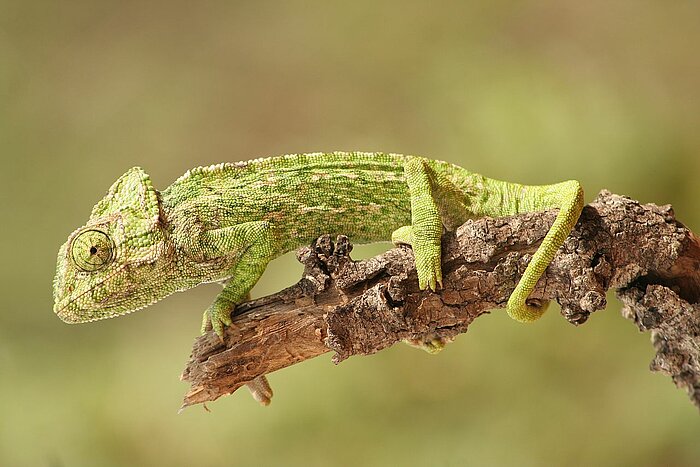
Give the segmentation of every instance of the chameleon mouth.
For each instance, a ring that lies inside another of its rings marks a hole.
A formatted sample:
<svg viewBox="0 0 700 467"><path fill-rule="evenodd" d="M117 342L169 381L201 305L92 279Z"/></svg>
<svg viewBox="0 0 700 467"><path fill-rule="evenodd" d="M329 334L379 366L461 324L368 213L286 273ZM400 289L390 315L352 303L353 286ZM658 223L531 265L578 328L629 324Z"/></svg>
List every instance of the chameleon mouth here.
<svg viewBox="0 0 700 467"><path fill-rule="evenodd" d="M112 294L103 294L100 301L96 301L94 294L101 291L127 269L123 265L116 268L107 275L92 283L87 288L74 290L72 286L69 290L65 285L65 280L55 279L54 286L54 295L55 299L53 309L54 313L64 322L70 324L92 322L128 313L134 310L124 309L125 296L115 301Z"/></svg>
<svg viewBox="0 0 700 467"><path fill-rule="evenodd" d="M141 303L137 298L130 294L122 295L112 295L105 297L99 302L88 300L86 304L81 298L92 295L96 289L105 285L109 278L121 272L117 271L109 277L88 289L76 295L70 293L62 299L55 302L53 309L55 314L64 322L70 324L86 323L103 320L132 313L152 304L158 300L154 297Z"/></svg>
<svg viewBox="0 0 700 467"><path fill-rule="evenodd" d="M98 315L93 318L89 318L89 311L75 306L77 298L69 296L59 302L55 303L53 309L54 313L64 322L70 324L74 324L93 321L100 319Z"/></svg>
<svg viewBox="0 0 700 467"><path fill-rule="evenodd" d="M87 309L74 306L76 302L76 298L71 300L69 297L54 305L54 313L64 322L70 324L75 324L92 322L106 319L131 313L140 308L132 309L132 310L120 308L121 303L113 305L102 306L94 310Z"/></svg>
<svg viewBox="0 0 700 467"><path fill-rule="evenodd" d="M106 305L102 304L95 306L89 298L86 305L81 299L85 297L90 297L98 287L102 287L111 278L120 271L116 271L98 283L83 291L76 294L71 292L67 294L61 299L55 301L53 309L54 313L64 322L70 324L85 323L99 320L122 314L122 312L114 313L114 308L122 304L122 303ZM112 310L112 314L108 313Z"/></svg>
<svg viewBox="0 0 700 467"><path fill-rule="evenodd" d="M76 314L70 312L68 305L62 306L54 305L54 313L64 322L70 324L76 324L81 322L85 322L85 321L78 319Z"/></svg>
<svg viewBox="0 0 700 467"><path fill-rule="evenodd" d="M77 295L71 292L64 295L63 298L55 301L53 308L54 313L64 322L69 324L73 324L92 321L99 319L99 315L92 317L89 309L80 306L79 303L83 297L93 292L94 286L92 287L77 294Z"/></svg>

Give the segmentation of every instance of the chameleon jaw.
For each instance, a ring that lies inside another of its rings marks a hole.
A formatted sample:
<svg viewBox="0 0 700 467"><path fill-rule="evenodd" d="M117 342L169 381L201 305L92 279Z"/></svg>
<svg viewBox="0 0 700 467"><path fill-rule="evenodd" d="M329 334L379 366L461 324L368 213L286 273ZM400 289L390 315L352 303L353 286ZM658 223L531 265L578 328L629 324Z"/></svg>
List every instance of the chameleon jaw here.
<svg viewBox="0 0 700 467"><path fill-rule="evenodd" d="M142 309L156 302L157 300L153 300L140 306L132 308L127 308L117 309L117 306L102 306L93 310L75 307L76 299L70 300L68 296L65 300L54 305L54 313L64 322L68 324L79 324L103 320L129 314ZM102 313L93 313L97 311Z"/></svg>
<svg viewBox="0 0 700 467"><path fill-rule="evenodd" d="M131 313L152 304L155 300L143 304L139 306L131 307L125 306L125 300L120 300L115 303L109 304L105 303L113 296L105 296L104 299L98 302L91 299L98 288L109 289L109 282L125 272L125 267L119 267L108 275L84 290L76 294L73 290L67 294L61 299L56 301L53 308L55 314L64 322L70 324L75 324L91 322L115 317Z"/></svg>

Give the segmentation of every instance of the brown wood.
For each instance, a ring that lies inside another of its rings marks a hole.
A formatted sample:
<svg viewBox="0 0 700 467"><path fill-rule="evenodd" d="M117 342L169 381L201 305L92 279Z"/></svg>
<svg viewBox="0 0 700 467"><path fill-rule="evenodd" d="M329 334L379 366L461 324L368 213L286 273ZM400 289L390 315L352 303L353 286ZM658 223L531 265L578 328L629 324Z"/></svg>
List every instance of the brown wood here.
<svg viewBox="0 0 700 467"><path fill-rule="evenodd" d="M447 343L490 309L503 307L534 252L555 218L556 210L495 219L489 218L471 220L443 238L443 266L444 288L435 293L418 289L411 248L396 248L373 258L357 262L350 260L351 243L341 235L334 244L328 236L321 237L312 247L299 249L297 256L306 267L302 278L296 285L275 294L237 306L232 327L227 328L224 344L211 332L196 338L190 359L181 378L191 384L182 407L213 400L232 392L257 377L331 351L335 363L354 355L372 354L403 340L419 343ZM591 313L606 306L606 290L614 287L625 306L622 314L635 322L641 331L650 331L657 354L651 368L671 376L676 385L686 390L694 404L700 407L700 245L696 236L675 219L672 207L641 203L603 190L583 211L579 222L554 259L530 299L558 301L563 317L575 325L583 324Z"/></svg>

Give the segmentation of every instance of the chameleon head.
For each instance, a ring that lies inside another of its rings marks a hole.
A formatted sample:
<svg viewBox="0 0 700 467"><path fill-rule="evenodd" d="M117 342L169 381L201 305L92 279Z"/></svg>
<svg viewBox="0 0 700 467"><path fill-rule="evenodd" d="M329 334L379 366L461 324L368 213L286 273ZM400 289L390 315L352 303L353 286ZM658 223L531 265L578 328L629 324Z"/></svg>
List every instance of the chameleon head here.
<svg viewBox="0 0 700 467"><path fill-rule="evenodd" d="M153 187L147 174L141 168L133 168L116 181L105 196L93 209L91 217L85 226L73 232L59 250L53 291L54 299L54 312L64 321L70 323L80 323L118 316L140 309L171 293L168 278L173 269L173 250L162 225L158 193Z"/></svg>

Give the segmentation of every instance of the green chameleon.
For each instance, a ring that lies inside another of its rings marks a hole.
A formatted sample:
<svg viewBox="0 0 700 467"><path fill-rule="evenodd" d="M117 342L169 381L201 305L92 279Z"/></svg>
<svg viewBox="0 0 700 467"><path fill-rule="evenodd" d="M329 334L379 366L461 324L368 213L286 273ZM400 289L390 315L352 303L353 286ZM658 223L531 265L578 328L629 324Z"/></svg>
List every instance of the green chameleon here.
<svg viewBox="0 0 700 467"><path fill-rule="evenodd" d="M66 323L81 323L119 316L141 309L173 293L207 282L224 282L224 287L203 315L202 333L209 326L222 338L224 326L232 325L231 314L237 304L243 302L272 259L308 243L322 234L346 234L353 242L366 243L391 239L396 244L407 244L413 247L420 289L437 289L441 284L441 237L443 229L454 230L468 219L485 216L505 216L554 208L560 209L555 221L532 258L507 303L507 313L521 323L539 319L546 306L532 306L525 300L574 226L583 207L583 192L577 180L542 186L528 186L489 179L452 164L419 157L383 153L335 152L290 155L191 169L161 193L152 186L149 176L140 168L133 168L120 177L93 209L87 224L73 232L59 250L53 293L55 313Z"/></svg>

